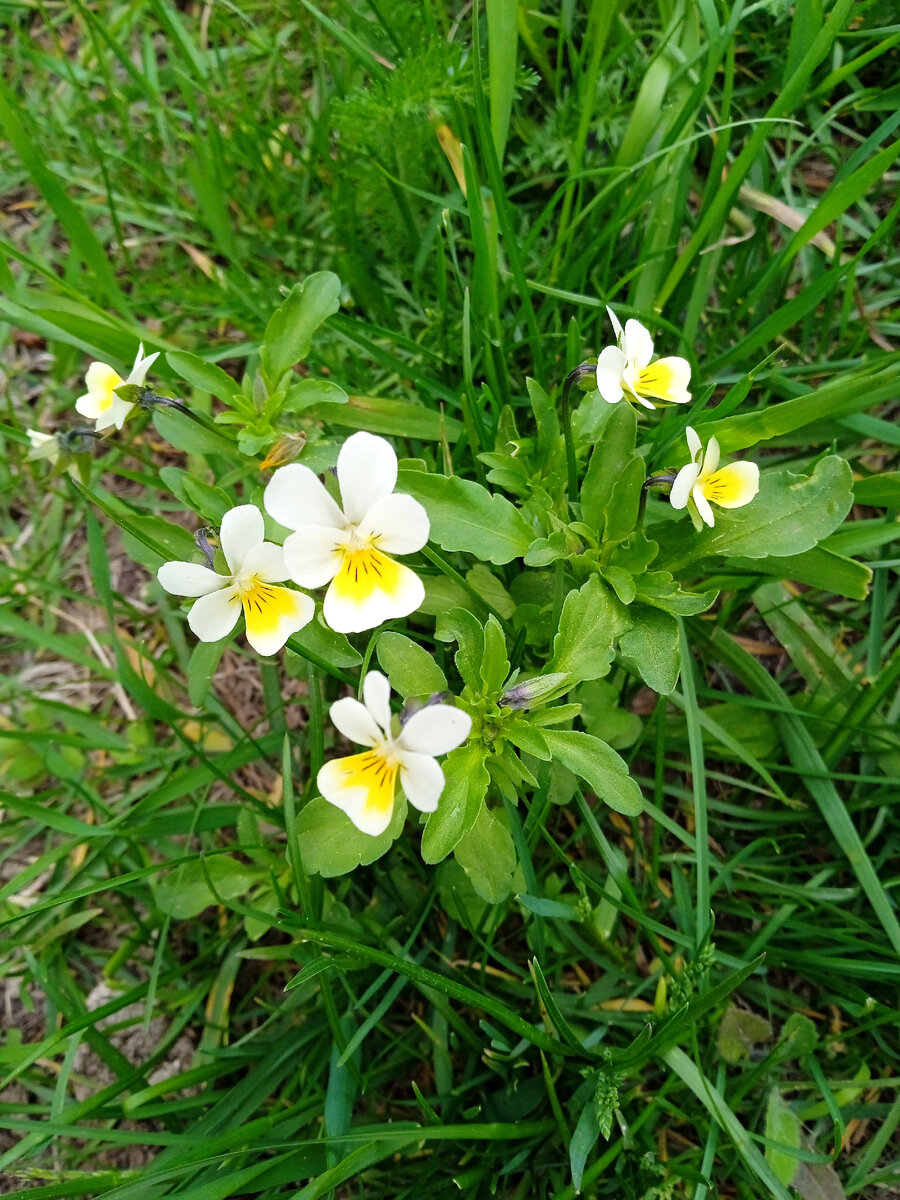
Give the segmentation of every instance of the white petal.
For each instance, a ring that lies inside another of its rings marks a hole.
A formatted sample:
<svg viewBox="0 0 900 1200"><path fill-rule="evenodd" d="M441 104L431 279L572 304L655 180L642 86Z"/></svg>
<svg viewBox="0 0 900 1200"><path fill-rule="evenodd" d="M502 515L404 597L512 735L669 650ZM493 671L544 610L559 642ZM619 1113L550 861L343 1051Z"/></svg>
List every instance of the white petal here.
<svg viewBox="0 0 900 1200"><path fill-rule="evenodd" d="M415 573L400 563L393 563L392 586L390 593L373 587L363 595L341 592L333 579L324 600L323 613L326 621L333 630L344 633L358 633L374 628L387 621L409 615L421 606L425 595L424 585Z"/></svg>
<svg viewBox="0 0 900 1200"><path fill-rule="evenodd" d="M471 730L471 718L466 712L451 705L428 705L415 713L406 723L397 741L399 747L421 754L438 755L447 753L461 744L468 736Z"/></svg>
<svg viewBox="0 0 900 1200"><path fill-rule="evenodd" d="M688 446L692 461L697 461L699 455L702 449L702 443L700 437L692 427L688 426L685 432Z"/></svg>
<svg viewBox="0 0 900 1200"><path fill-rule="evenodd" d="M143 385L147 373L152 365L159 356L159 352L156 352L146 357L143 356L143 345L141 342L134 365L126 381L127 384Z"/></svg>
<svg viewBox="0 0 900 1200"><path fill-rule="evenodd" d="M347 439L338 455L337 474L345 517L353 524L359 524L376 502L391 494L397 479L397 457L389 442L382 438L366 432L357 432Z"/></svg>
<svg viewBox="0 0 900 1200"><path fill-rule="evenodd" d="M611 323L613 327L617 343L617 345L621 345L621 339L623 335L623 330L621 324L612 309L608 306L606 306L606 310Z"/></svg>
<svg viewBox="0 0 900 1200"><path fill-rule="evenodd" d="M599 356L596 370L597 388L602 398L609 403L616 403L623 398L622 378L626 363L625 355L617 346L605 347Z"/></svg>
<svg viewBox="0 0 900 1200"><path fill-rule="evenodd" d="M423 506L412 497L405 494L391 494L376 502L368 512L358 527L357 534L362 541L370 540L379 549L388 553L407 554L421 550L428 540L430 528L429 519Z"/></svg>
<svg viewBox="0 0 900 1200"><path fill-rule="evenodd" d="M345 697L332 704L330 710L331 721L341 734L353 743L371 747L382 740L383 735L367 707L352 697Z"/></svg>
<svg viewBox="0 0 900 1200"><path fill-rule="evenodd" d="M287 536L283 548L285 565L291 579L303 587L314 588L323 586L333 578L340 568L343 558L343 545L347 535L343 532L330 527L309 526Z"/></svg>
<svg viewBox="0 0 900 1200"><path fill-rule="evenodd" d="M400 783L409 802L420 811L428 813L436 811L445 782L444 774L439 764L429 755L407 752L400 756Z"/></svg>
<svg viewBox="0 0 900 1200"><path fill-rule="evenodd" d="M260 607L253 605L244 608L246 640L256 652L263 656L273 656L284 646L288 638L308 624L315 612L315 602L304 593L281 587L266 588L267 602Z"/></svg>
<svg viewBox="0 0 900 1200"><path fill-rule="evenodd" d="M693 488L692 494L692 498L702 519L708 527L713 527L715 523L715 519L713 511L707 499L702 490L701 486L697 485Z"/></svg>
<svg viewBox="0 0 900 1200"><path fill-rule="evenodd" d="M113 394L110 404L104 408L97 414L95 428L97 432L113 427L121 431L125 420L134 405ZM84 416L84 409L79 409Z"/></svg>
<svg viewBox="0 0 900 1200"><path fill-rule="evenodd" d="M358 775L348 775L347 766L349 759L337 759L324 764L317 775L317 785L324 799L344 811L356 827L368 835L379 836L389 827L393 814L393 783L388 796L388 789L361 786L354 782Z"/></svg>
<svg viewBox="0 0 900 1200"><path fill-rule="evenodd" d="M715 437L711 437L707 447L702 466L701 477L705 477L711 475L717 470L720 457L720 449L718 441Z"/></svg>
<svg viewBox="0 0 900 1200"><path fill-rule="evenodd" d="M188 624L196 636L203 642L215 642L228 635L234 627L242 610L238 590L234 585L208 594L198 599L188 614Z"/></svg>
<svg viewBox="0 0 900 1200"><path fill-rule="evenodd" d="M264 541L264 520L261 511L253 505L247 504L238 506L225 513L221 521L220 534L221 548L232 575L236 577L241 575L244 561L250 550Z"/></svg>
<svg viewBox="0 0 900 1200"><path fill-rule="evenodd" d="M264 505L268 513L280 524L293 531L312 525L343 529L347 524L340 509L317 476L302 464L294 463L277 469L265 490Z"/></svg>
<svg viewBox="0 0 900 1200"><path fill-rule="evenodd" d="M622 347L629 365L642 369L648 365L653 355L653 342L647 329L638 321L632 318L625 322L624 341Z"/></svg>
<svg viewBox="0 0 900 1200"><path fill-rule="evenodd" d="M373 670L368 672L363 684L363 698L365 706L371 716L380 727L385 738L391 738L390 686L386 677L379 671Z"/></svg>
<svg viewBox="0 0 900 1200"><path fill-rule="evenodd" d="M167 592L178 596L197 597L206 595L230 585L232 581L230 576L223 576L202 565L176 561L164 563L157 571L157 579Z"/></svg>
<svg viewBox="0 0 900 1200"><path fill-rule="evenodd" d="M675 478L669 497L671 507L675 509L684 509L700 472L700 467L698 463L692 462L681 468Z"/></svg>
<svg viewBox="0 0 900 1200"><path fill-rule="evenodd" d="M261 542L249 549L244 559L241 574L244 578L255 577L265 583L282 583L290 577L285 563L283 548L269 542Z"/></svg>

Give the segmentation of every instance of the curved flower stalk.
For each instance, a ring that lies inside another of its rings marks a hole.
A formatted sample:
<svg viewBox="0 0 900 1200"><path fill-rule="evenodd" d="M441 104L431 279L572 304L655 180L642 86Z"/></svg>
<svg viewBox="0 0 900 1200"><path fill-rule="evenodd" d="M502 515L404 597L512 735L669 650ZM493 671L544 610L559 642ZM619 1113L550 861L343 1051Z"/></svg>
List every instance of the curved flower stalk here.
<svg viewBox="0 0 900 1200"><path fill-rule="evenodd" d="M314 472L299 463L277 469L264 494L264 504L271 517L293 531L284 542L284 557L291 578L302 587L315 588L329 584L322 609L327 623L338 632L353 633L371 629L387 620L405 616L417 609L424 599L424 586L416 574L390 556L420 551L429 538L429 519L422 505L408 495L393 493L398 471L396 455L387 440L361 431L348 438L337 457L337 476L343 508L338 507Z"/></svg>
<svg viewBox="0 0 900 1200"><path fill-rule="evenodd" d="M117 396L116 389L124 385L143 385L147 372L158 356L158 352L144 357L142 342L133 366L127 378L123 380L111 366L100 362L92 362L84 378L88 391L76 400L76 410L80 415L96 421L95 429L99 431L114 426L120 431L128 414L134 405Z"/></svg>
<svg viewBox="0 0 900 1200"><path fill-rule="evenodd" d="M739 508L751 502L759 491L759 469L756 463L744 461L736 462L719 468L720 448L716 438L711 436L704 454L700 438L693 428L687 426L686 435L692 461L680 469L673 482L669 498L671 506L676 509L688 508L695 527L698 531L702 529L701 521L711 528L715 525L715 517L710 503L725 508Z"/></svg>
<svg viewBox="0 0 900 1200"><path fill-rule="evenodd" d="M264 521L261 511L253 505L242 505L229 510L222 519L220 534L221 546L230 574L222 575L202 565L185 562L167 562L158 569L157 577L162 586L172 594L199 598L188 613L188 625L202 642L215 642L230 633L243 609L248 643L262 656L272 655L282 648L289 637L304 627L314 615L315 607L312 598L291 589L274 585L288 578L282 548L264 540Z"/></svg>
<svg viewBox="0 0 900 1200"><path fill-rule="evenodd" d="M338 730L350 740L367 747L364 752L326 762L318 773L317 784L324 799L341 809L362 832L376 836L386 830L392 818L397 777L409 803L419 810L428 813L435 811L445 783L443 772L435 757L453 750L467 738L471 729L471 717L461 709L445 704L428 705L412 715L395 738L391 733L390 689L387 679L379 671L369 671L363 685L363 704L352 698L339 699L330 709L331 719Z"/></svg>
<svg viewBox="0 0 900 1200"><path fill-rule="evenodd" d="M662 358L650 363L653 356L653 342L647 329L635 319L627 320L624 329L611 309L606 308L617 339L616 346L606 346L599 356L596 370L597 386L600 394L607 403L614 404L626 397L651 410L655 407L650 398L670 403L689 403L690 363L679 357Z"/></svg>

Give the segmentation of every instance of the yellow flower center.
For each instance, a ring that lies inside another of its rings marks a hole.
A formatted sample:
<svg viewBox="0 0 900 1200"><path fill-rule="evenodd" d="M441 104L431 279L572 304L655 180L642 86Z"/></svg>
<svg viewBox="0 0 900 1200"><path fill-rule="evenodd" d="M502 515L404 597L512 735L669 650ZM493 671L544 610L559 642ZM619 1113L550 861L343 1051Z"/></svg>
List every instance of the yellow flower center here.
<svg viewBox="0 0 900 1200"><path fill-rule="evenodd" d="M290 589L265 583L255 576L249 579L236 581L237 590L233 597L233 601L238 601L242 604L247 630L253 634L266 635L274 633L283 619L293 617L297 611L299 603L299 595Z"/></svg>
<svg viewBox="0 0 900 1200"><path fill-rule="evenodd" d="M634 387L637 394L665 400L674 390L674 383L673 372L662 360L651 364L642 370Z"/></svg>
<svg viewBox="0 0 900 1200"><path fill-rule="evenodd" d="M377 591L393 595L401 589L403 581L403 569L392 559L377 549L373 542L363 543L353 535L344 549L343 559L332 585L340 598L363 602Z"/></svg>
<svg viewBox="0 0 900 1200"><path fill-rule="evenodd" d="M349 789L362 788L366 793L365 807L367 811L383 815L393 810L395 786L399 765L384 743L359 754L339 760L343 775L343 786Z"/></svg>

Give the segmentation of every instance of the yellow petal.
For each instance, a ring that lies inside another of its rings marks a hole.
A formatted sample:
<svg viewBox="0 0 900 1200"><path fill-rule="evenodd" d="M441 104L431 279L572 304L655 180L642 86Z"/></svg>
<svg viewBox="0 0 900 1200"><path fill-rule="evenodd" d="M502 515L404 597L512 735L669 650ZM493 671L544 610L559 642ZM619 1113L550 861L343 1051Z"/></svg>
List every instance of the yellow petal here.
<svg viewBox="0 0 900 1200"><path fill-rule="evenodd" d="M707 499L721 507L728 508L736 508L748 504L757 494L759 487L759 467L753 462L739 462L730 464L718 470L708 477L699 481L698 485Z"/></svg>
<svg viewBox="0 0 900 1200"><path fill-rule="evenodd" d="M323 608L325 618L331 628L339 632L359 632L375 627L385 621L405 616L420 606L424 598L424 586L416 573L370 545L345 551L341 566L330 584Z"/></svg>
<svg viewBox="0 0 900 1200"><path fill-rule="evenodd" d="M264 656L276 653L285 643L291 634L299 631L311 618L314 612L314 602L303 593L283 587L271 585L254 578L251 586L242 591L240 597L245 617L247 640L256 651Z"/></svg>
<svg viewBox="0 0 900 1200"><path fill-rule="evenodd" d="M376 836L389 826L393 810L398 765L389 761L375 748L359 754L331 761L325 764L319 773L317 783L324 798L344 811L359 829Z"/></svg>
<svg viewBox="0 0 900 1200"><path fill-rule="evenodd" d="M644 368L633 386L637 394L675 403L684 403L690 400L690 395L687 390L690 380L690 364L679 356L660 359Z"/></svg>

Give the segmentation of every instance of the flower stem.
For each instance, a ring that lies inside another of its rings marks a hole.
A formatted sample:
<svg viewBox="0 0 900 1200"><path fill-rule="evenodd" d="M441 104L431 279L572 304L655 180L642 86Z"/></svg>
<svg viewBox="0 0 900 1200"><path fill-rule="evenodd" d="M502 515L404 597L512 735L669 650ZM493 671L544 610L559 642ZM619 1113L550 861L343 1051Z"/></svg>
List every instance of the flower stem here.
<svg viewBox="0 0 900 1200"><path fill-rule="evenodd" d="M578 493L578 481L575 448L571 423L571 416L569 398L572 386L580 380L594 373L595 368L589 364L581 364L568 374L564 382L561 401L561 412L566 453L567 473L567 499L569 504L573 503Z"/></svg>
<svg viewBox="0 0 900 1200"><path fill-rule="evenodd" d="M491 604L441 555L426 545L421 552L424 556L446 576L459 585L478 605L487 609L498 621L507 635L512 637L514 632L511 626Z"/></svg>
<svg viewBox="0 0 900 1200"><path fill-rule="evenodd" d="M640 528L643 523L649 489L656 487L667 487L670 489L675 480L675 474L663 474L649 477L645 481L642 487L637 518L637 527Z"/></svg>

